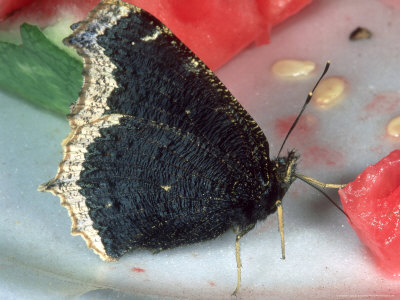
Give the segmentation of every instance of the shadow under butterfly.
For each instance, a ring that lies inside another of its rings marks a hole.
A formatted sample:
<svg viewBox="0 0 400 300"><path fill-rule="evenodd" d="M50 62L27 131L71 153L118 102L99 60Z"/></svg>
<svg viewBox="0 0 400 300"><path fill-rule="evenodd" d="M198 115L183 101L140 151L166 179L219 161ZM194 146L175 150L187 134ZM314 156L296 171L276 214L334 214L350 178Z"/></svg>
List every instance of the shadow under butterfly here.
<svg viewBox="0 0 400 300"><path fill-rule="evenodd" d="M314 186L338 188L342 185L327 185L296 172L297 155L291 150L286 157L279 156L274 160L270 159L267 139L258 125L206 65L197 57L158 20L140 8L117 0L104 0L93 9L85 20L71 26L74 32L63 42L75 49L84 59L84 82L79 98L71 107L68 117L72 131L63 142L64 156L55 178L40 186L38 190L50 192L60 197L62 205L67 208L72 220L72 234L82 236L90 247L104 260L111 261L134 249L147 249L155 252L183 245L214 239L232 227L236 234L236 255L238 278L234 295L239 290L241 278L240 239L255 226L256 222L277 211L284 259L283 221L281 201L293 181L298 178ZM289 135L311 97L311 92L301 112L290 130ZM328 63L320 80L329 67Z"/></svg>

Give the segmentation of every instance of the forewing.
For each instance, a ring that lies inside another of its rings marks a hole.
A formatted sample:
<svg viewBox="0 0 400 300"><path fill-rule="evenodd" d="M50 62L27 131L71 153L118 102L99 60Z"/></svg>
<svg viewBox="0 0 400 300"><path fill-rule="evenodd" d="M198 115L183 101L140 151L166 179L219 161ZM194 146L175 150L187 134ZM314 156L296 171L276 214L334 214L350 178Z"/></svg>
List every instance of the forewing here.
<svg viewBox="0 0 400 300"><path fill-rule="evenodd" d="M266 138L259 127L221 82L195 55L158 20L143 10L120 1L103 1L88 18L77 26L73 35L64 41L73 47L85 58L85 80L81 96L73 110L70 117L72 125L81 125L88 121L93 120L105 114L115 113L136 116L170 125L195 134L215 149L221 158L231 160L242 167L242 172L264 173L269 153Z"/></svg>

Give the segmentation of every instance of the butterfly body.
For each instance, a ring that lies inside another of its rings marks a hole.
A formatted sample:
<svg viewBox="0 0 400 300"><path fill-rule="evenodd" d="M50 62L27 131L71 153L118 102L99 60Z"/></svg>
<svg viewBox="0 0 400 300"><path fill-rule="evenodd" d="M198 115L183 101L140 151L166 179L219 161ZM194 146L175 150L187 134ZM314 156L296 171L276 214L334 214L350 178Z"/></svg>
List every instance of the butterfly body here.
<svg viewBox="0 0 400 300"><path fill-rule="evenodd" d="M80 97L71 109L70 120L71 132L64 142L64 157L56 177L39 188L57 195L72 217L72 232L83 236L90 247L105 260L114 260L130 250L141 248L157 251L216 238L231 227L243 232L276 210L275 202L281 199L293 181L297 157L292 151L288 157L270 160L268 143L261 129L214 74L158 20L139 8L119 1L109 0L100 3L85 20L73 26L75 32L64 42L76 49L85 61L84 82Z"/></svg>

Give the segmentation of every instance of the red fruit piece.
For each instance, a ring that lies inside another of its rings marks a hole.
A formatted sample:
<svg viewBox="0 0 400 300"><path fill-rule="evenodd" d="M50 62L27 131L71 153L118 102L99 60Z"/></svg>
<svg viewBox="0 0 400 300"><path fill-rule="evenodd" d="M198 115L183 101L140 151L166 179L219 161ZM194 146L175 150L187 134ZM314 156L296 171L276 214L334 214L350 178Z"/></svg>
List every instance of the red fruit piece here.
<svg viewBox="0 0 400 300"><path fill-rule="evenodd" d="M262 35L269 35L269 31L271 27L268 19L261 13L256 1L231 0L227 6L225 0L214 0L210 1L198 0L185 1L177 0L133 0L132 2L151 13L163 22L179 38L191 49L212 69L216 69L251 43Z"/></svg>
<svg viewBox="0 0 400 300"><path fill-rule="evenodd" d="M391 275L396 276L400 276L400 150L395 150L376 164L367 167L355 180L339 191L344 211L348 214L351 220L350 223L362 242L369 248L376 260L383 270Z"/></svg>
<svg viewBox="0 0 400 300"><path fill-rule="evenodd" d="M6 0L0 0L0 22L8 16L6 15L12 14L14 11L19 9L24 6L29 4L35 0L17 0L19 1L13 0L14 1Z"/></svg>

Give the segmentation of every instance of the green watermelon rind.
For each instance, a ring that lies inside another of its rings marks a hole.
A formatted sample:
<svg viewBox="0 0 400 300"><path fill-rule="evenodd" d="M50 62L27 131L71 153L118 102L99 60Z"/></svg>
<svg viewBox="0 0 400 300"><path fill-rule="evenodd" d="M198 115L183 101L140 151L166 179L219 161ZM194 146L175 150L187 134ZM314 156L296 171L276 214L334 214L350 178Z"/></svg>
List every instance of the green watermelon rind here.
<svg viewBox="0 0 400 300"><path fill-rule="evenodd" d="M81 61L73 57L58 47L45 36L38 27L25 23L20 26L20 32L22 41L22 45L17 45L12 43L0 41L0 88L4 90L15 94L27 100L36 105L56 113L64 115L68 113L70 104L75 101L78 97L83 81L82 73L83 65Z"/></svg>

